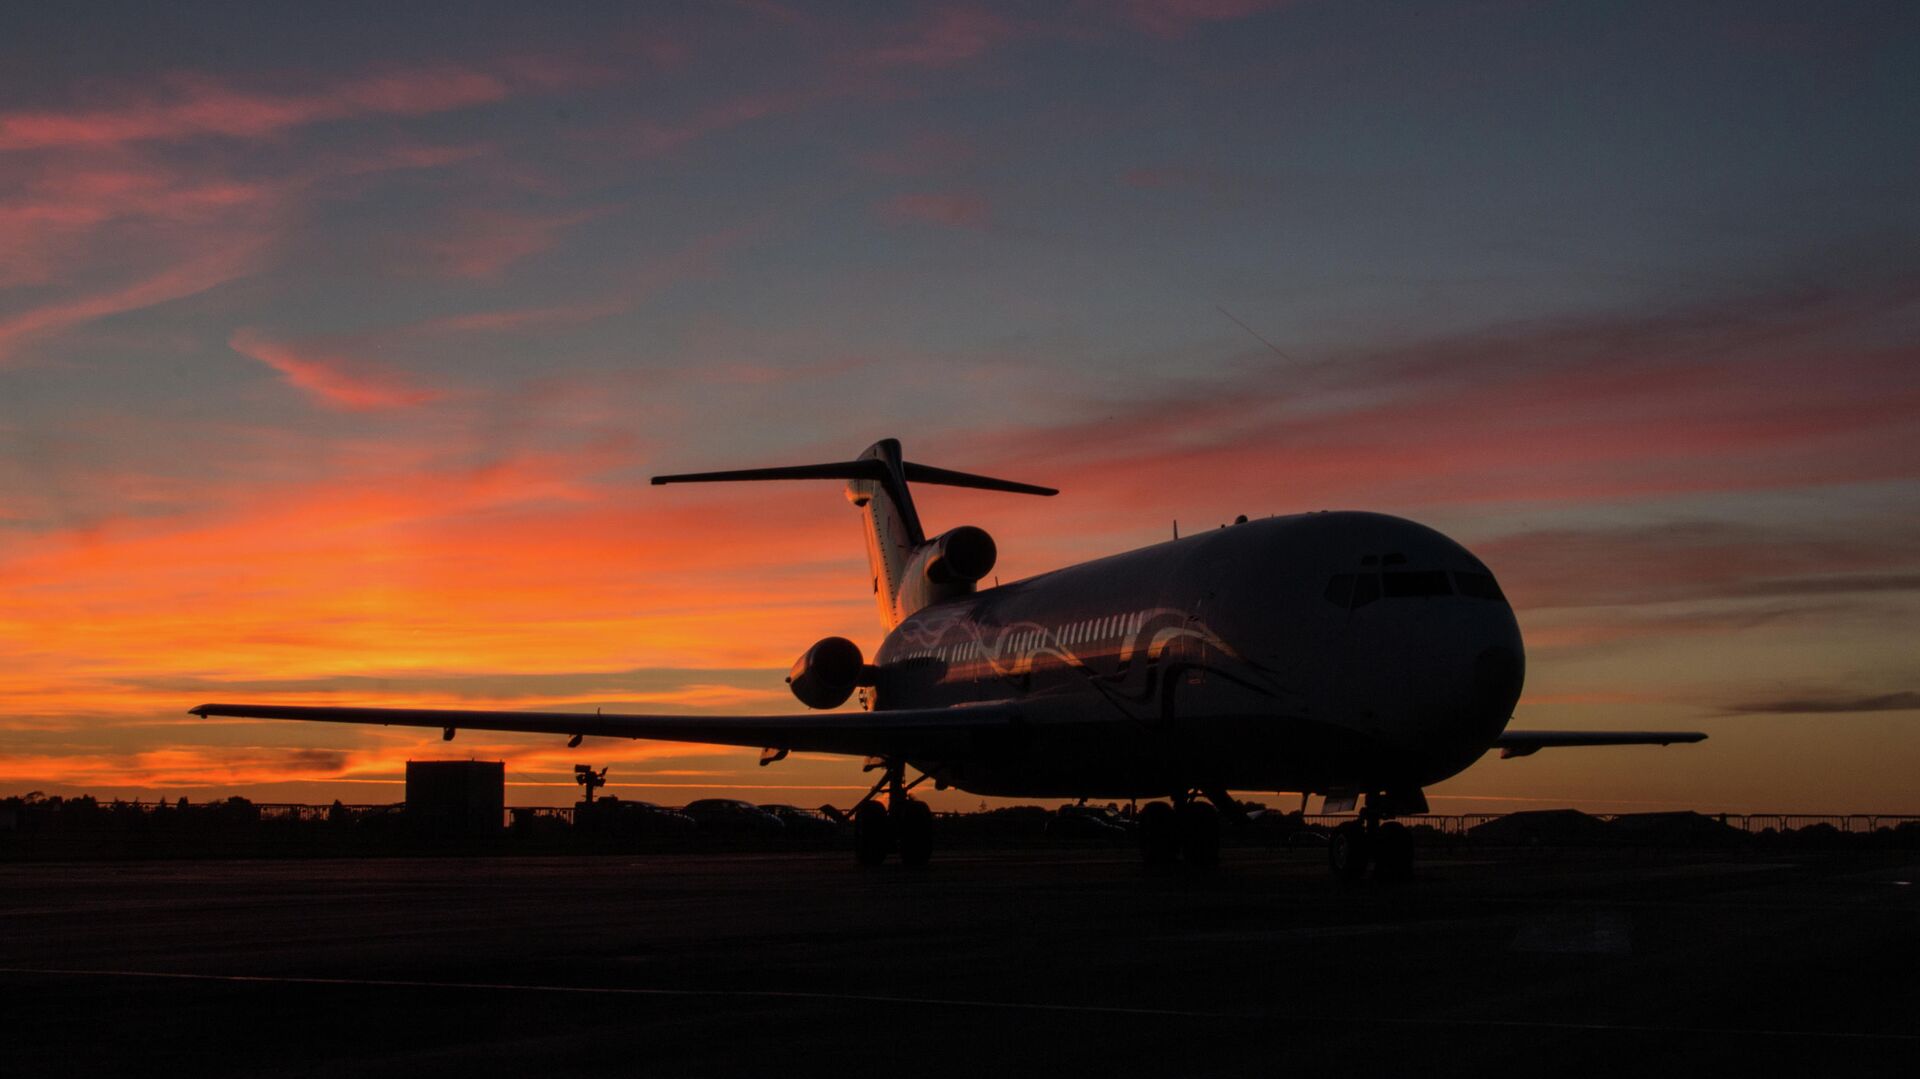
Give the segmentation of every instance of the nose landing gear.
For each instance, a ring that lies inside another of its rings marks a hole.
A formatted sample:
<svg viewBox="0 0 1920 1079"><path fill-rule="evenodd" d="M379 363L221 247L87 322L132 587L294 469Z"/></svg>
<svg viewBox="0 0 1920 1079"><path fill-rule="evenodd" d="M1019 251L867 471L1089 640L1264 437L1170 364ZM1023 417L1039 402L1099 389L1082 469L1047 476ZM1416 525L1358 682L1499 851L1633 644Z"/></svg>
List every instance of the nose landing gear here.
<svg viewBox="0 0 1920 1079"><path fill-rule="evenodd" d="M1412 833L1403 823L1388 818L1399 814L1425 812L1426 805L1423 793L1416 791L1411 796L1369 795L1358 820L1348 821L1335 828L1328 846L1329 869L1341 880L1354 881L1363 877L1371 864L1378 880L1405 881L1413 876L1414 840Z"/></svg>
<svg viewBox="0 0 1920 1079"><path fill-rule="evenodd" d="M1179 860L1197 868L1212 867L1218 863L1221 837L1221 813L1234 811L1231 806L1224 807L1214 804L1224 799L1224 795L1209 794L1204 802L1188 792L1175 797L1173 804L1153 802L1141 807L1136 821L1135 832L1144 863L1150 866L1167 865Z"/></svg>

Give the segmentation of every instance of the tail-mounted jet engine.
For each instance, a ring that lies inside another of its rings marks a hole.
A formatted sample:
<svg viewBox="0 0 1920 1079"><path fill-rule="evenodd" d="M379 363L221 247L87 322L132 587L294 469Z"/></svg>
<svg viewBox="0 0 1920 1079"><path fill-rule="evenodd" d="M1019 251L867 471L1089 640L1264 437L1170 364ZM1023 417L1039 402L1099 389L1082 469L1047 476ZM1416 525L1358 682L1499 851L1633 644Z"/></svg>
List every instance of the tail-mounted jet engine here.
<svg viewBox="0 0 1920 1079"><path fill-rule="evenodd" d="M995 542L987 532L975 526L960 526L937 536L926 544L916 560L922 562L924 578L935 585L972 584L987 576L997 561L997 548Z"/></svg>
<svg viewBox="0 0 1920 1079"><path fill-rule="evenodd" d="M844 637L827 637L810 647L792 666L787 681L797 699L812 709L833 709L845 703L857 687L874 684L874 669L865 663L859 646Z"/></svg>
<svg viewBox="0 0 1920 1079"><path fill-rule="evenodd" d="M935 603L951 600L973 593L977 583L992 570L997 558L997 548L989 533L975 526L961 526L941 534L915 547L900 576L896 609L902 616Z"/></svg>

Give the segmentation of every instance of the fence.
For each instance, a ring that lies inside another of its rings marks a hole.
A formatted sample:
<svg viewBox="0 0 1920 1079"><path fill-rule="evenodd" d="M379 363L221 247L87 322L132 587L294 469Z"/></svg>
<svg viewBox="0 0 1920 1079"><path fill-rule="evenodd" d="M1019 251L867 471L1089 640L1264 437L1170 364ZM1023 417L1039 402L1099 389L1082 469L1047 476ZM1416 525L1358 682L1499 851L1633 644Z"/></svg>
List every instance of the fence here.
<svg viewBox="0 0 1920 1079"><path fill-rule="evenodd" d="M197 813L231 813L265 821L307 822L362 819L405 811L404 804L356 804L254 803L235 801L202 803L121 801L93 804L88 813L105 817L117 813L169 813L187 809ZM1782 833L1817 827L1829 828L1838 833L1863 835L1920 822L1920 814L1702 813L1701 813L1701 817L1753 835L1771 830ZM1498 813L1472 814L1427 814L1400 818L1406 825L1427 827L1447 836L1463 836L1478 826L1511 815ZM505 808L503 822L510 826L525 822L537 827L542 822L571 826L575 820L575 808L567 806L525 806ZM1355 814L1306 814L1303 823L1327 829L1357 818ZM1646 814L1587 814L1594 819L1607 822ZM941 817L960 817L968 814L942 813ZM66 803L76 807L77 800Z"/></svg>
<svg viewBox="0 0 1920 1079"><path fill-rule="evenodd" d="M1701 815L1708 819L1745 832L1757 834L1769 830L1784 832L1824 825L1844 834L1866 834L1920 821L1920 814L1892 814L1717 813ZM1426 826L1446 835L1463 835L1479 825L1503 818L1510 814L1428 814L1398 818L1408 826ZM1357 818L1357 814L1307 814L1304 823L1324 828L1330 828ZM1593 819L1610 822L1626 817L1649 816L1645 814L1589 814Z"/></svg>

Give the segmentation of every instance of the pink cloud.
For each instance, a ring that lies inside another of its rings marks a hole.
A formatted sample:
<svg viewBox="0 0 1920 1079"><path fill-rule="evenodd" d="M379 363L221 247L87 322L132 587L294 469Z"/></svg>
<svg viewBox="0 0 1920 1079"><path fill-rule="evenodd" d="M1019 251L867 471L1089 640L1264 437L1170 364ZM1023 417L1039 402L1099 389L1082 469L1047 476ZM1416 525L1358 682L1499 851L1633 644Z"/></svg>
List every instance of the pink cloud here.
<svg viewBox="0 0 1920 1079"><path fill-rule="evenodd" d="M983 196L967 193L922 193L896 195L882 202L876 209L883 219L894 224L930 224L954 228L979 229L985 226L988 215L988 205Z"/></svg>
<svg viewBox="0 0 1920 1079"><path fill-rule="evenodd" d="M437 391L411 386L404 378L361 360L309 350L306 346L273 341L252 330L243 328L232 333L228 343L234 350L279 372L287 381L325 407L346 411L369 411L411 407L437 400L443 395Z"/></svg>
<svg viewBox="0 0 1920 1079"><path fill-rule="evenodd" d="M254 251L248 244L219 249L185 263L174 266L127 285L48 303L0 319L0 366L10 360L24 342L106 316L146 308L192 296L239 277L251 267Z"/></svg>
<svg viewBox="0 0 1920 1079"><path fill-rule="evenodd" d="M577 303L476 312L433 319L419 324L414 328L429 331L465 332L494 332L589 322L614 315L630 309L635 301L623 298Z"/></svg>
<svg viewBox="0 0 1920 1079"><path fill-rule="evenodd" d="M1181 37L1197 24L1239 20L1286 6L1292 0L1127 0L1123 7L1124 18L1139 29L1155 36L1170 39Z"/></svg>
<svg viewBox="0 0 1920 1079"><path fill-rule="evenodd" d="M364 75L309 93L281 93L236 89L200 76L178 76L168 81L162 93L104 108L77 111L23 110L0 113L0 150L41 149L62 146L102 146L154 140L179 140L212 136L258 138L311 123L367 115L420 116L497 102L509 95L509 83L495 75L453 67Z"/></svg>
<svg viewBox="0 0 1920 1079"><path fill-rule="evenodd" d="M868 169L889 176L921 176L949 170L972 161L978 153L971 143L950 135L921 132L898 144L861 153L855 157L855 162Z"/></svg>
<svg viewBox="0 0 1920 1079"><path fill-rule="evenodd" d="M872 54L873 61L882 66L896 66L942 68L955 66L978 57L996 46L1017 36L1019 26L994 13L976 8L936 7L931 14L891 42L876 49Z"/></svg>
<svg viewBox="0 0 1920 1079"><path fill-rule="evenodd" d="M867 84L842 72L833 72L814 84L790 89L743 94L696 110L672 121L649 119L619 126L591 137L617 144L629 153L649 157L669 155L697 141L766 119L796 113L814 106L872 90Z"/></svg>
<svg viewBox="0 0 1920 1079"><path fill-rule="evenodd" d="M554 248L563 230L598 216L597 211L550 215L524 214L493 209L469 209L455 212L445 233L427 241L424 246L429 257L441 267L458 276L477 278L496 277L514 263Z"/></svg>
<svg viewBox="0 0 1920 1079"><path fill-rule="evenodd" d="M682 247L636 261L632 268L605 283L604 288L576 302L473 312L430 319L401 329L397 333L479 332L508 330L596 321L634 308L643 298L672 283L713 274L720 257L760 233L760 223L719 230L691 240Z"/></svg>
<svg viewBox="0 0 1920 1079"><path fill-rule="evenodd" d="M1699 492L1752 491L1915 478L1910 446L1920 433L1920 357L1911 350L1845 344L1906 301L1905 291L1884 294L1799 298L1770 295L1641 317L1627 315L1524 327L1317 364L1258 365L1226 378L1174 381L1122 404L1103 403L1088 421L1010 435L998 441L1021 456L1049 463L1044 482L1086 492L1097 504L1161 508L1170 489L1192 504L1239 504L1247 513L1370 505L1409 511L1428 506L1536 502L1562 504ZM1273 477L1269 485L1249 492L1249 476Z"/></svg>

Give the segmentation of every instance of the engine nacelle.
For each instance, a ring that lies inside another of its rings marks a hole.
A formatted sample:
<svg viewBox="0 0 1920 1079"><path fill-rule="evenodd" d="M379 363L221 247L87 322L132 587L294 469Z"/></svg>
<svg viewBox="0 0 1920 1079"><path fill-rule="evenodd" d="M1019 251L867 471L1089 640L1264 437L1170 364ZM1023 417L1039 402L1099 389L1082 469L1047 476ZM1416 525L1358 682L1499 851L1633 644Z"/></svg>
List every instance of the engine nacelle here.
<svg viewBox="0 0 1920 1079"><path fill-rule="evenodd" d="M935 585L972 584L987 576L997 562L997 546L991 536L983 529L973 526L959 526L928 541L923 573L927 580Z"/></svg>
<svg viewBox="0 0 1920 1079"><path fill-rule="evenodd" d="M844 637L827 637L810 647L792 666L787 681L797 699L812 709L832 709L844 704L858 686L873 684L872 669L866 665L859 646Z"/></svg>

